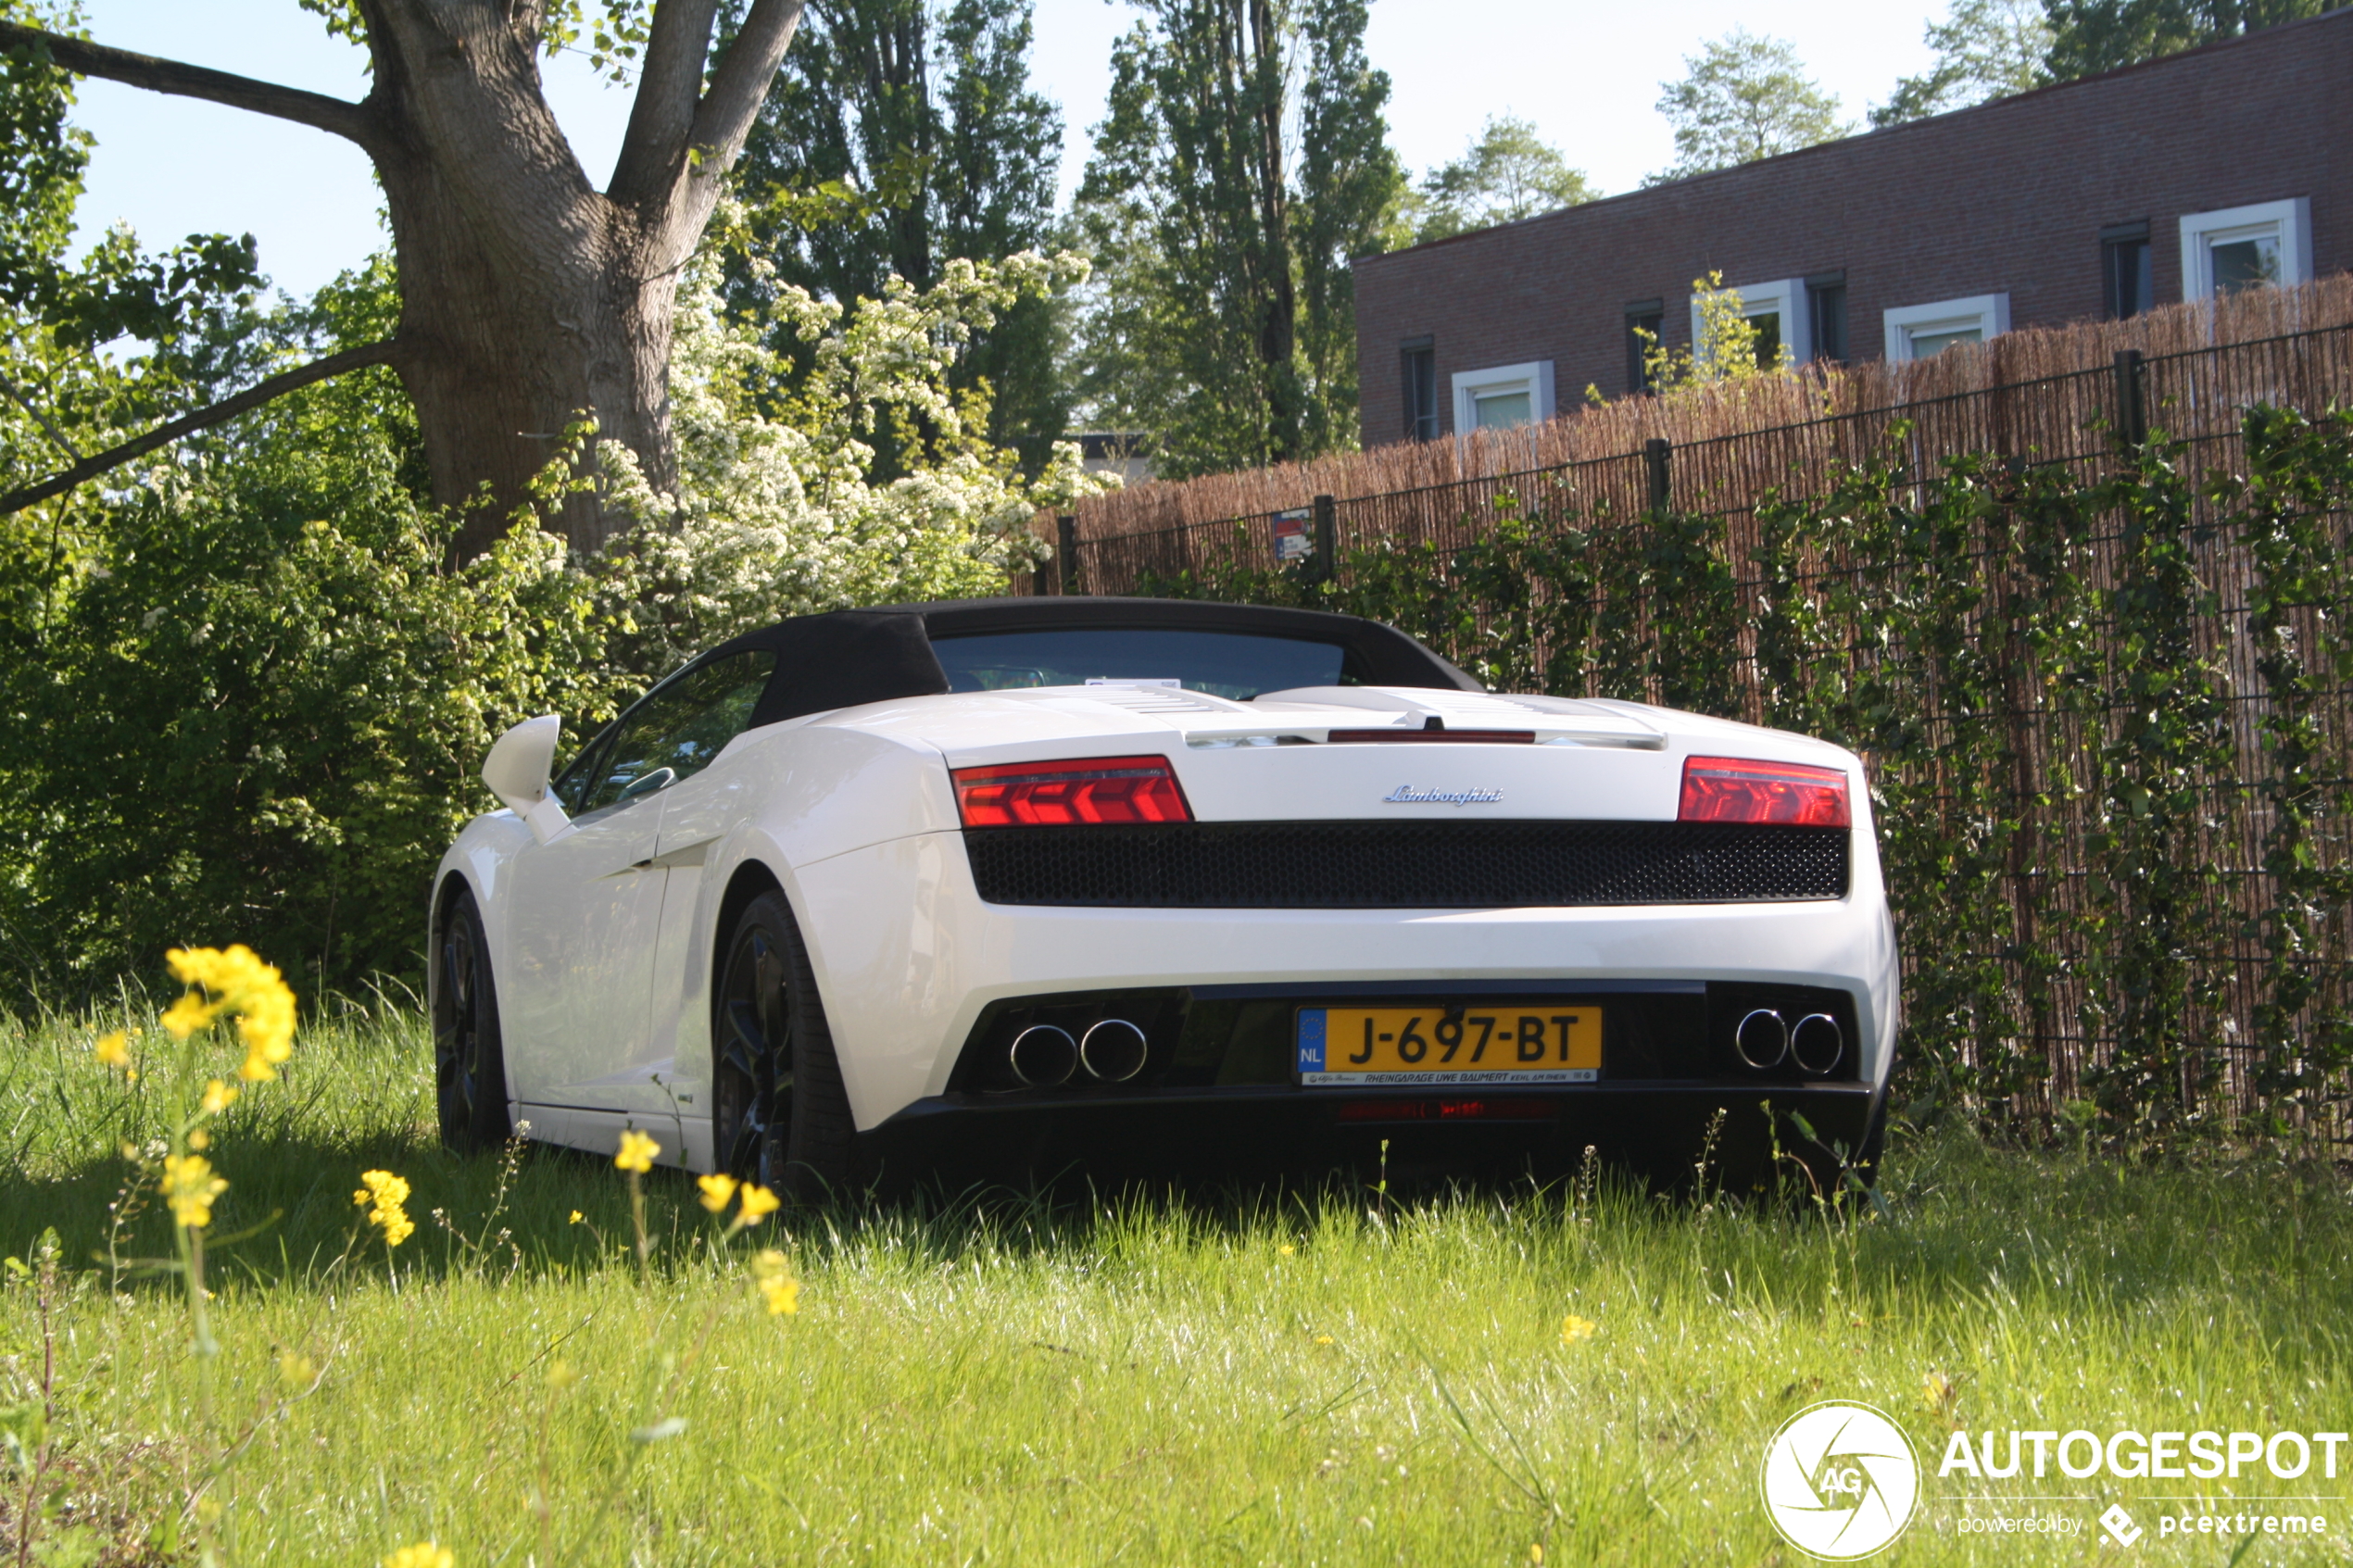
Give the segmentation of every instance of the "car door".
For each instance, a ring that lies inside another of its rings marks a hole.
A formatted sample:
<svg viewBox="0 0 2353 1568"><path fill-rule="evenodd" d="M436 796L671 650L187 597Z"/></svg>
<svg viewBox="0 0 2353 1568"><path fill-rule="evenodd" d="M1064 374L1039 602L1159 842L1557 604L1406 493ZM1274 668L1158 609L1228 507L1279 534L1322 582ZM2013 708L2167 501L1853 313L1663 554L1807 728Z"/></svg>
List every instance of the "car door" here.
<svg viewBox="0 0 2353 1568"><path fill-rule="evenodd" d="M520 852L515 862L507 998L510 1069L518 1100L554 1106L666 1112L670 1099L652 1077L667 1061L653 1050L657 950L670 872L657 848L671 790L701 771L748 721L774 667L774 655L761 650L701 663L665 682L622 718L558 788L579 811L568 832Z"/></svg>
<svg viewBox="0 0 2353 1568"><path fill-rule="evenodd" d="M694 927L711 852L744 816L763 779L753 769L731 763L685 773L666 790L656 856L665 873L665 890L652 989L653 1007L643 1066L647 1081L658 1077L671 1091L645 1109L668 1110L673 1097L685 1115L708 1114L707 1092L711 1071L708 1004L711 941L725 938ZM703 759L714 759L747 725L759 687L713 704L683 739Z"/></svg>

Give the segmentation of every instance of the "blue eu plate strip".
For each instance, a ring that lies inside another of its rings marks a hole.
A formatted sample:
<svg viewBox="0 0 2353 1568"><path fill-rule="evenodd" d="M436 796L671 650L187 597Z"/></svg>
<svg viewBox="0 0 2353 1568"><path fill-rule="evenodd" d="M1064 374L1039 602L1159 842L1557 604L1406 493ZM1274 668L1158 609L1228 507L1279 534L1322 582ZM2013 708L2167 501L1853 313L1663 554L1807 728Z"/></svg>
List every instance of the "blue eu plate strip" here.
<svg viewBox="0 0 2353 1568"><path fill-rule="evenodd" d="M1302 1009L1298 1014L1297 1035L1299 1071L1302 1073L1320 1073L1325 1070L1327 1015L1326 1009Z"/></svg>

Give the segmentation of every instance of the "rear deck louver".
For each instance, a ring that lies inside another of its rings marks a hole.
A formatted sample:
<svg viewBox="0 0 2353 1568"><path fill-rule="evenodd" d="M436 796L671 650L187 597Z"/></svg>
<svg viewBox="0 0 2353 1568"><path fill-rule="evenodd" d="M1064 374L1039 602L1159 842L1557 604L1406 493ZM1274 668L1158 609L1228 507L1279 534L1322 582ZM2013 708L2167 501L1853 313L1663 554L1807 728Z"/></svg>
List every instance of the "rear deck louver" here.
<svg viewBox="0 0 2353 1568"><path fill-rule="evenodd" d="M1809 900L1843 897L1849 884L1851 831L1843 828L1687 822L1493 822L1478 823L1234 822L968 829L963 833L980 897L996 904L1130 908L1292 909L1451 909L1601 906Z"/></svg>

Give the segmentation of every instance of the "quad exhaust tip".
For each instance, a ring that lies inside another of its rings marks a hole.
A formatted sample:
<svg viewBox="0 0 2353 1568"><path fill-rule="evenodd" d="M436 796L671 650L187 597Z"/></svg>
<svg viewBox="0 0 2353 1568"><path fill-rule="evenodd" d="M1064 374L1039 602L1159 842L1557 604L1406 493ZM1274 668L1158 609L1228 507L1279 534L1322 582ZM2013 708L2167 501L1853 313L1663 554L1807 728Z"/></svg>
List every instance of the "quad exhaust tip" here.
<svg viewBox="0 0 2353 1568"><path fill-rule="evenodd" d="M1815 1013L1802 1019L1790 1030L1790 1049L1798 1066L1811 1073L1827 1074L1838 1066L1843 1052L1843 1031L1837 1021L1828 1014Z"/></svg>
<svg viewBox="0 0 2353 1568"><path fill-rule="evenodd" d="M1054 1087L1068 1081L1079 1060L1079 1047L1067 1031L1054 1025L1042 1023L1030 1025L1014 1037L1009 1051L1009 1063L1015 1078L1026 1087Z"/></svg>
<svg viewBox="0 0 2353 1568"><path fill-rule="evenodd" d="M1132 1079L1144 1068L1149 1045L1141 1028L1127 1021L1114 1018L1100 1021L1088 1030L1079 1047L1079 1059L1088 1074L1101 1082L1116 1083Z"/></svg>
<svg viewBox="0 0 2353 1568"><path fill-rule="evenodd" d="M1734 1046L1743 1061L1756 1071L1769 1071L1790 1060L1807 1074L1827 1075L1838 1067L1844 1054L1843 1028L1833 1016L1818 1012L1806 1015L1792 1025L1775 1010L1758 1009L1745 1015L1735 1029Z"/></svg>
<svg viewBox="0 0 2353 1568"><path fill-rule="evenodd" d="M1734 1041L1736 1050L1745 1063L1759 1071L1769 1070L1780 1065L1789 1051L1791 1031L1779 1011L1768 1009L1759 1009L1750 1012L1742 1019L1735 1031Z"/></svg>

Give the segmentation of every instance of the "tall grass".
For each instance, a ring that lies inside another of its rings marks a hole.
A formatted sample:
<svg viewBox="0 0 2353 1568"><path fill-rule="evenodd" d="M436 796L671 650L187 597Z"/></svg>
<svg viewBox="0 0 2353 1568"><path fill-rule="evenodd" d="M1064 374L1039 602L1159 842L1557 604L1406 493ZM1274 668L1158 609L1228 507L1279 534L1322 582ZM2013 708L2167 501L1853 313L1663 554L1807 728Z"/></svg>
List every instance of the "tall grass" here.
<svg viewBox="0 0 2353 1568"><path fill-rule="evenodd" d="M2273 1164L2110 1164L2082 1150L1999 1151L1955 1132L1898 1142L1879 1217L1662 1200L1618 1185L1427 1193L1378 1208L1346 1189L1140 1195L1063 1203L1004 1193L785 1217L768 1227L804 1283L798 1313L772 1317L674 1174L650 1184L653 1277L641 1285L628 1244L627 1191L607 1159L531 1150L500 1200L501 1161L447 1158L431 1142L428 1042L413 1016L335 1020L305 1033L283 1096L249 1094L217 1128L214 1160L232 1183L214 1231L260 1230L213 1253L218 1364L192 1363L182 1307L166 1280L108 1273L104 1244L125 1140L149 1134L138 1096L90 1062L85 1020L0 1026L0 1099L16 1158L0 1179L0 1249L24 1259L55 1226L67 1272L52 1294L59 1484L40 1538L85 1561L160 1562L190 1553L199 1520L224 1562L372 1562L400 1544L432 1537L470 1563L1496 1563L1788 1562L1755 1497L1763 1443L1787 1414L1820 1398L1869 1399L1907 1427L1932 1472L1898 1562L2082 1562L2091 1540L1959 1536L1963 1511L2057 1509L2089 1523L2108 1501L2204 1490L2221 1508L2228 1483L1944 1484L1931 1476L1947 1428L2344 1428L2353 1195L2336 1173ZM357 1173L380 1166L409 1177L422 1230L389 1259L371 1241L349 1254ZM35 1282L11 1270L0 1312L18 1400L36 1375L42 1344ZM2259 1542L2256 1562L2342 1562L2341 1537ZM2082 1493L2064 1505L1959 1503L1957 1491ZM2344 1481L2266 1486L2246 1478L2235 1492L2322 1491L2342 1531ZM163 1256L162 1221L150 1210L123 1252ZM19 1486L0 1483L0 1543L15 1546Z"/></svg>

